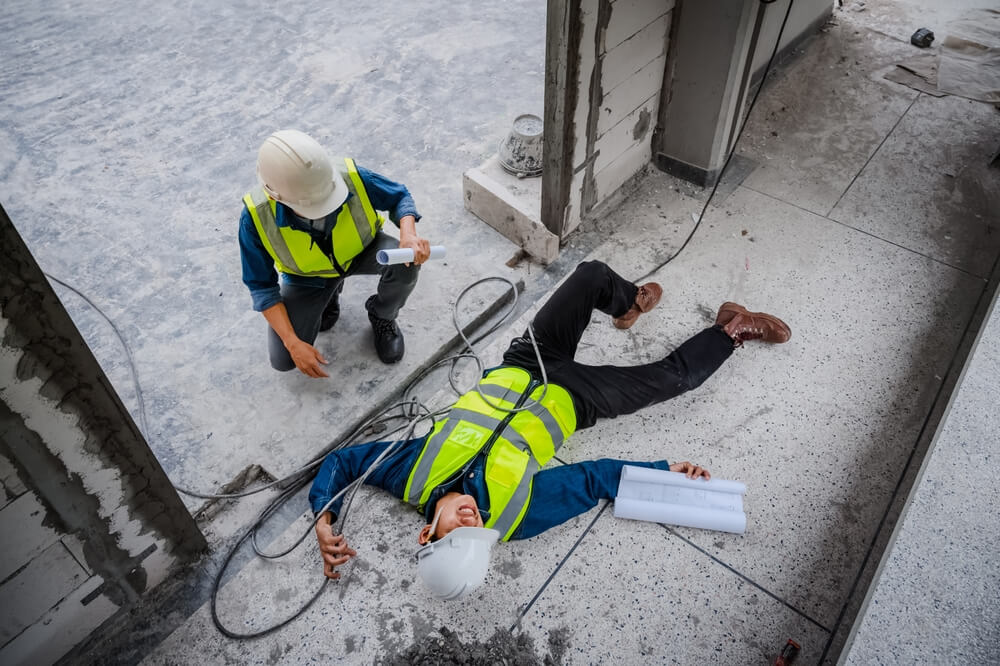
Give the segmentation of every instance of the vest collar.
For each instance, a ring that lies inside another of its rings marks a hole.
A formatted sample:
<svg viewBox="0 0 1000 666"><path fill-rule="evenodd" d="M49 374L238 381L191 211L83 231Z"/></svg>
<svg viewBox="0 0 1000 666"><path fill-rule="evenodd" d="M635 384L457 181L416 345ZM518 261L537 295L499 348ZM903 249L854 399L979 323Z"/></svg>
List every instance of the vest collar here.
<svg viewBox="0 0 1000 666"><path fill-rule="evenodd" d="M299 231L310 231L314 229L306 222L301 221L291 208L281 202L276 202L275 224L279 227L290 227ZM348 191L348 197L343 204L333 211L327 217L327 221L332 219L333 223L329 225L332 228L336 221L337 217L343 208L354 195Z"/></svg>
<svg viewBox="0 0 1000 666"><path fill-rule="evenodd" d="M427 525L433 521L436 504L445 494L452 491L470 495L475 498L478 510L484 522L488 521L490 516L489 505L489 495L483 477L485 470L485 456L481 452L445 482L432 489L423 511ZM470 471L476 474L476 480L470 483L467 477Z"/></svg>

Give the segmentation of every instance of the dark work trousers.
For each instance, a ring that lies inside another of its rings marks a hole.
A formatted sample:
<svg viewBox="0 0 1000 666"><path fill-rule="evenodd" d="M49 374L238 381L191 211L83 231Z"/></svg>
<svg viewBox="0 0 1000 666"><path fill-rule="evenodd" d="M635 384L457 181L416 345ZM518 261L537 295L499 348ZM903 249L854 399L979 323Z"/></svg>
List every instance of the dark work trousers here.
<svg viewBox="0 0 1000 666"><path fill-rule="evenodd" d="M398 248L398 240L380 231L371 243L352 262L344 277L326 279L323 287L300 286L283 282L280 287L282 300L285 305L293 328L297 336L312 345L318 334L323 312L331 303L335 294L339 294L343 288L344 280L354 275L380 275L377 292L369 307L369 312L378 318L394 320L415 286L419 272L419 266L411 263L409 267L403 264L383 265L377 263L376 255L379 250ZM271 365L277 370L287 371L296 367L280 337L268 326L268 347Z"/></svg>
<svg viewBox="0 0 1000 666"><path fill-rule="evenodd" d="M702 330L661 360L639 366L621 367L612 365L590 366L574 361L578 344L595 308L613 317L622 316L634 304L638 286L621 277L600 261L581 263L575 271L556 291L534 317L532 326L549 381L567 389L573 397L577 418L577 428L591 427L598 418L616 417L669 399L701 385L733 352L734 342L718 325ZM503 363L525 368L540 378L538 363L527 332L512 342L503 358Z"/></svg>

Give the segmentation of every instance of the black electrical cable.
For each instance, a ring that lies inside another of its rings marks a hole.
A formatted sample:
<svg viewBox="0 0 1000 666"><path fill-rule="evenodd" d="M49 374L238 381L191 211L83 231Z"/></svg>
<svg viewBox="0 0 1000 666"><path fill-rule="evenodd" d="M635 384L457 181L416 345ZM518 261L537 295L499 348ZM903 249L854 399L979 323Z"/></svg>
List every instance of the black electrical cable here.
<svg viewBox="0 0 1000 666"><path fill-rule="evenodd" d="M218 596L224 575L234 556L247 540L251 540L256 555L266 559L277 559L283 557L299 547L312 531L322 515L337 499L350 491L349 497L339 515L339 527L338 534L342 533L354 494L374 470L402 443L411 438L418 423L431 415L425 413L410 420L403 436L394 441L376 458L363 475L336 494L314 517L309 526L295 541L291 546L278 553L264 553L257 542L257 534L269 518L277 512L279 508L302 488L304 481L286 489L265 508L247 531L232 548L225 558L213 582L210 607L213 624L219 632L230 638L244 640L258 638L276 631L302 615L320 597L330 579L325 578L317 590L306 603L280 622L255 632L245 633L236 632L224 626L218 614ZM369 420L365 425L356 429L350 438L343 440L335 449L350 445L358 434L389 410L400 407L399 402Z"/></svg>
<svg viewBox="0 0 1000 666"><path fill-rule="evenodd" d="M326 578L306 603L280 622L256 632L240 633L225 627L218 615L218 596L224 576L237 552L250 539L256 555L266 559L278 559L298 548L309 535L324 512L344 494L349 493L339 513L337 534L342 534L356 492L368 477L401 443L409 440L420 422L430 419L432 431L435 417L450 411L450 405L432 412L417 401L408 397L414 386L427 377L432 370L445 363L453 363L448 379L455 393L465 393L454 383L455 364L463 358L473 358L482 372L483 363L472 347L500 328L517 307L517 286L507 278L491 277L479 280L465 288L458 296L453 307L453 322L466 347L461 353L442 360L423 370L404 390L404 400L381 410L356 427L349 435L291 474L249 491L219 494L199 493L174 485L179 492L202 499L238 499L261 492L275 486L283 486L282 492L269 503L227 554L214 578L210 606L213 623L218 631L229 638L245 640L261 637L282 628L303 614L322 594L330 579ZM317 512L310 525L291 546L278 553L265 553L257 541L257 535L266 522L293 496L302 489L310 477L309 473L325 459L329 452L352 444L368 429L394 419L403 419L408 422L389 434L405 429L405 434L391 443L368 468L363 475L334 496L321 511ZM458 322L457 313L461 300L473 287L491 280L508 282L512 291L511 306L499 317L497 322L471 342ZM137 399L143 435L148 432L144 401L132 352L123 334L111 318L87 296L71 285L46 273L47 278L76 293L111 326L125 351ZM547 388L544 366L529 323L528 331L543 374L543 382ZM389 414L397 408L403 412L399 415Z"/></svg>
<svg viewBox="0 0 1000 666"><path fill-rule="evenodd" d="M148 437L148 425L146 421L145 406L137 375L137 369L131 349L121 331L110 317L89 298L83 293L69 284L47 273L43 273L47 278L71 291L81 298L109 324L121 343L127 358L136 395L141 430L144 437Z"/></svg>
<svg viewBox="0 0 1000 666"><path fill-rule="evenodd" d="M312 606L321 595L330 579L324 578L320 586L308 601L294 613L280 622L259 632L245 634L233 631L225 627L218 616L217 607L217 598L223 576L235 554L246 541L263 522L287 500L302 488L304 484L291 486L284 491L275 502L268 506L251 529L244 534L226 556L214 579L210 603L211 616L215 627L221 633L230 638L243 640L261 637L271 633L283 627L296 619Z"/></svg>
<svg viewBox="0 0 1000 666"><path fill-rule="evenodd" d="M660 264L640 278L633 281L637 284L643 282L659 271L682 253L693 237L703 221L706 211L712 200L734 155L739 141L745 129L752 111L765 85L780 45L781 41L794 1L789 0L789 2L770 56L759 85L748 107L727 157L717 177L709 195L698 216L694 226L679 249ZM777 0L759 0L764 5L773 4Z"/></svg>

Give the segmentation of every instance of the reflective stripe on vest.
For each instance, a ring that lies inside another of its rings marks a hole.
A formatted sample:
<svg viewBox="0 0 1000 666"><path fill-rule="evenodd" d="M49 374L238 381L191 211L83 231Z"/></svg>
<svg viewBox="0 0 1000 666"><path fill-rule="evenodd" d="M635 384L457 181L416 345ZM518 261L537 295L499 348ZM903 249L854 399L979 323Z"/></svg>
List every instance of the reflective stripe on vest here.
<svg viewBox="0 0 1000 666"><path fill-rule="evenodd" d="M535 386L526 370L515 367L502 367L491 372L479 382L479 388L490 400L508 409L513 409L530 389L527 400L537 401L544 391L543 400L529 409L512 414L489 406L475 390L466 393L456 402L446 419L435 426L410 473L404 493L405 501L419 507L425 505L434 489L449 481L482 451L487 450L485 478L490 504L490 517L484 526L499 530L502 540L507 540L522 520L530 499L533 476L554 454L575 429L576 419L571 397L565 389L557 385Z"/></svg>
<svg viewBox="0 0 1000 666"><path fill-rule="evenodd" d="M345 158L342 164L335 165L345 182L351 195L341 209L331 235L332 248L325 249L313 243L311 235L288 226L279 228L276 223L276 202L265 193L262 188L256 188L244 196L243 200L250 214L262 243L280 272L303 276L330 277L339 277L337 265L347 270L355 257L370 243L384 223L384 218L374 210L353 160ZM330 260L329 249L337 263Z"/></svg>

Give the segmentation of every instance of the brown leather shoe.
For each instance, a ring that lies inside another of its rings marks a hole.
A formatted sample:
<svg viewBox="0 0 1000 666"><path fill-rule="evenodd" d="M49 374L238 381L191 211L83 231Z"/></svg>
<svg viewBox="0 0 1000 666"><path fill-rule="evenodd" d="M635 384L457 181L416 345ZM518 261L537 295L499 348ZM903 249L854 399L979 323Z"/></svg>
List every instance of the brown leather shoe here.
<svg viewBox="0 0 1000 666"><path fill-rule="evenodd" d="M715 323L723 326L723 330L732 338L736 347L740 347L745 341L757 339L776 344L787 342L791 336L791 330L782 320L770 314L755 312L750 312L743 306L730 302L725 302L719 309Z"/></svg>
<svg viewBox="0 0 1000 666"><path fill-rule="evenodd" d="M662 295L662 288L657 282L650 282L639 286L634 303L628 311L620 317L613 318L613 325L619 329L628 329L634 324L640 314L648 312L657 305Z"/></svg>

